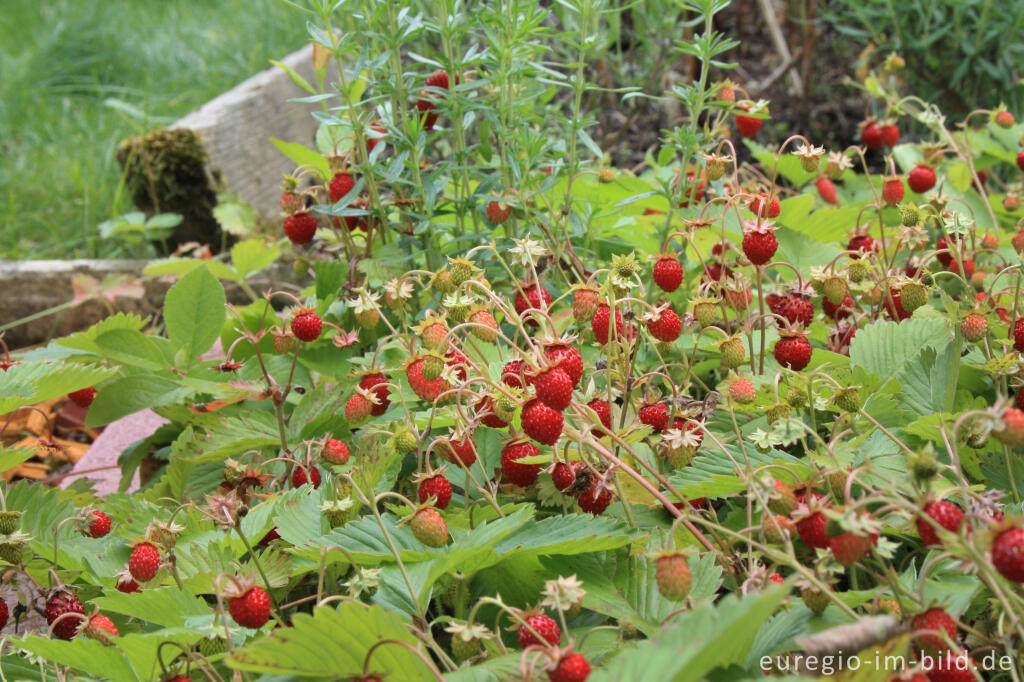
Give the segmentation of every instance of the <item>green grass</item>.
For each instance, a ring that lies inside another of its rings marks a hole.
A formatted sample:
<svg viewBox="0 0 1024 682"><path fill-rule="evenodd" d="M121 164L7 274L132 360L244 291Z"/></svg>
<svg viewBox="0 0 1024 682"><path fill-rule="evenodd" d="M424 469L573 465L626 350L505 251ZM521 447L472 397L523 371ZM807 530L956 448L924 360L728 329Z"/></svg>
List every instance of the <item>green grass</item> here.
<svg viewBox="0 0 1024 682"><path fill-rule="evenodd" d="M97 239L97 224L132 208L119 193L119 174L114 152L120 139L164 126L305 43L304 16L276 0L57 0L5 0L0 19L0 61L0 259L96 257L118 255L117 245Z"/></svg>

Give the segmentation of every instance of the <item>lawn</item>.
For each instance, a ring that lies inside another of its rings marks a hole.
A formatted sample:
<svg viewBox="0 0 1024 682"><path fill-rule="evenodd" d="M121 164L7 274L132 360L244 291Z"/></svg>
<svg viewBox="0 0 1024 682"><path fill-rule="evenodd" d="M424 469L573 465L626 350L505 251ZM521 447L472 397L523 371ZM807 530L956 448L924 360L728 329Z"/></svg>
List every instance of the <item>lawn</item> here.
<svg viewBox="0 0 1024 682"><path fill-rule="evenodd" d="M303 44L304 32L293 11L278 0L166 0L158 4L128 0L6 0L0 22L0 70L0 226L0 259L117 256L117 245L97 239L97 224L132 207L121 193L115 151L120 139L166 125Z"/></svg>

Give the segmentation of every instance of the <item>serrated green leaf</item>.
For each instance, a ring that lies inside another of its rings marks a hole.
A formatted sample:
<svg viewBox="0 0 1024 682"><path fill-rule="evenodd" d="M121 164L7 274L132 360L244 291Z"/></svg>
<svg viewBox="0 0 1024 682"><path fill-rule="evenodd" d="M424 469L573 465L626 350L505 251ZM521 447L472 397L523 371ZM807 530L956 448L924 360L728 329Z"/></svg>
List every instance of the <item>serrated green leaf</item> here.
<svg viewBox="0 0 1024 682"><path fill-rule="evenodd" d="M119 329L142 331L150 318L143 318L137 315L120 312L97 323L85 331L76 333L70 336L55 340L54 343L64 347L87 352L99 354L99 350L95 343L96 338L106 332Z"/></svg>
<svg viewBox="0 0 1024 682"><path fill-rule="evenodd" d="M33 361L16 364L3 373L3 380L0 384L0 415L9 413L23 406L30 405L60 397L74 391L96 385L113 375L116 370L95 365L72 363L55 364L43 361Z"/></svg>
<svg viewBox="0 0 1024 682"><path fill-rule="evenodd" d="M154 337L145 335L138 331L127 329L115 329L100 334L95 340L96 346L105 357L116 363L157 371L167 367L171 359L164 356L159 343Z"/></svg>
<svg viewBox="0 0 1024 682"><path fill-rule="evenodd" d="M267 267L277 260L280 254L280 248L273 244L268 244L260 239L250 239L235 244L231 250L232 263L240 277L244 278Z"/></svg>
<svg viewBox="0 0 1024 682"><path fill-rule="evenodd" d="M227 664L235 669L261 673L337 679L362 674L365 659L371 648L383 640L396 640L418 649L419 643L409 632L397 614L387 612L379 606L368 606L347 601L336 608L317 607L312 614L296 613L290 628L253 642L236 651L227 658ZM386 645L375 648L371 662L371 670L387 670L388 676L408 682L432 682L436 679L424 662L412 652L398 645Z"/></svg>
<svg viewBox="0 0 1024 682"><path fill-rule="evenodd" d="M225 316L225 295L223 287L207 267L200 267L187 274L171 287L166 296L164 314L169 339L178 348L186 349L189 359L193 360L211 348L220 334Z"/></svg>
<svg viewBox="0 0 1024 682"><path fill-rule="evenodd" d="M616 656L608 666L594 672L588 679L592 682L616 682L622 680L650 679L650 671L658 671L657 680L667 682L694 682L707 676L711 671L733 665L745 666L748 652L762 623L769 617L788 594L788 589L782 586L775 586L765 591L741 597L734 594L729 595L716 604L705 603L675 617L663 631L640 643L636 648Z"/></svg>
<svg viewBox="0 0 1024 682"><path fill-rule="evenodd" d="M321 176L327 179L331 175L329 163L323 155L301 144L286 142L276 138L271 137L270 141L282 154L288 158L297 166L310 166L320 172Z"/></svg>
<svg viewBox="0 0 1024 682"><path fill-rule="evenodd" d="M103 611L117 613L166 627L183 627L188 617L208 614L211 610L209 605L201 598L172 586L148 589L135 593L127 594L116 591L107 591L105 595L94 599L94 604Z"/></svg>
<svg viewBox="0 0 1024 682"><path fill-rule="evenodd" d="M947 322L942 320L930 319L911 319L899 323L888 321L880 321L867 325L858 331L851 345L850 354L851 363L881 377L891 377L916 358L923 348L929 347L939 351L950 340L951 332Z"/></svg>
<svg viewBox="0 0 1024 682"><path fill-rule="evenodd" d="M114 682L135 682L140 679L123 653L115 648L106 646L97 640L80 637L67 641L36 636L28 636L11 640L14 645L24 650L53 662L59 663L100 678L110 679Z"/></svg>
<svg viewBox="0 0 1024 682"><path fill-rule="evenodd" d="M129 414L152 407L171 404L187 395L189 391L174 380L166 376L151 374L140 374L118 378L106 384L103 390L99 391L89 409L86 420L86 426L92 427L105 425Z"/></svg>
<svg viewBox="0 0 1024 682"><path fill-rule="evenodd" d="M737 470L737 465L746 468L748 459L751 470L770 464L780 464L802 477L809 475L811 471L806 462L778 450L762 453L751 447L746 447L746 459L739 449L731 445L725 445L730 456L726 456L721 450L709 450L699 453L692 461L690 465L676 472L669 481L688 499L706 497L715 498L734 494L747 488L746 476L740 476L743 471ZM786 474L780 473L780 477L786 478Z"/></svg>

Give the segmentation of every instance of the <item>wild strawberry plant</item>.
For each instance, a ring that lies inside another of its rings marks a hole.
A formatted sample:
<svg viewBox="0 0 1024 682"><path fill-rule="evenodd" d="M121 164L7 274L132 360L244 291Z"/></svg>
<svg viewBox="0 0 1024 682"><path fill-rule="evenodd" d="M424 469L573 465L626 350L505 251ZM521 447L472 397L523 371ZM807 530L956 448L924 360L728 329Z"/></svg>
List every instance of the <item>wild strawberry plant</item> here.
<svg viewBox="0 0 1024 682"><path fill-rule="evenodd" d="M825 150L799 135L771 144L759 129L769 110L730 82L711 82L732 42L712 28L720 0L683 3L696 33L674 48L700 64L697 80L657 95L677 98L687 115L637 175L605 165L582 106L589 60L612 10L595 0L559 3L559 40L547 41L548 9L514 0L477 9L443 2L422 13L390 3L303 6L317 50L318 84L295 77L323 107L316 149L279 142L299 167L282 189L282 222L272 241L236 243L230 261L168 260L152 264L151 273L177 275L158 318L114 315L86 331L5 360L0 414L68 393L97 427L144 408L154 409L168 424L124 452L122 492L97 499L83 483L61 491L19 483L4 490L0 551L16 594L2 614L26 619L7 640L4 673L26 679L69 675L117 680L307 677L365 680L667 680L740 679L860 670L867 680L917 673L937 682L981 676L1016 680L1023 623L1024 531L1020 525L1024 420L1017 375L1024 346L1018 197L1022 128L1004 108L977 111L953 126L933 106L899 91L892 58L864 81L878 108L843 149ZM245 279L279 257L294 258L302 289L254 293ZM229 306L222 280L249 290L252 303ZM3 468L29 456L24 449L7 448ZM146 470L140 491L123 493L139 469Z"/></svg>

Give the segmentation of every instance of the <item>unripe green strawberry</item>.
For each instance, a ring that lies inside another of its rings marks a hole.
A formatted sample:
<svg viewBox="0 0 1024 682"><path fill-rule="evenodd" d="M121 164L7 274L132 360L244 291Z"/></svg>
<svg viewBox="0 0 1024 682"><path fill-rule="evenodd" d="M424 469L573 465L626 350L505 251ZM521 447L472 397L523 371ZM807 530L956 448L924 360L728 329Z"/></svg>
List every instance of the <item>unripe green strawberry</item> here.
<svg viewBox="0 0 1024 682"><path fill-rule="evenodd" d="M840 305L848 292L848 287L844 278L836 276L826 277L822 285L822 294L834 305Z"/></svg>
<svg viewBox="0 0 1024 682"><path fill-rule="evenodd" d="M435 274L430 283L432 289L442 295L453 293L457 288L453 280L451 273L446 269L441 269Z"/></svg>
<svg viewBox="0 0 1024 682"><path fill-rule="evenodd" d="M503 393L499 393L493 401L493 410L498 418L505 422L511 422L514 416L515 412L519 405L517 401L507 396Z"/></svg>
<svg viewBox="0 0 1024 682"><path fill-rule="evenodd" d="M852 283L860 283L867 276L867 267L862 261L858 260L849 263L847 267L847 275Z"/></svg>
<svg viewBox="0 0 1024 682"><path fill-rule="evenodd" d="M445 359L441 356L435 353L426 353L421 357L423 358L422 367L422 376L428 382L433 381L439 378L445 366Z"/></svg>
<svg viewBox="0 0 1024 682"><path fill-rule="evenodd" d="M217 636L205 637L198 642L198 652L205 657L209 657L227 652L227 641L223 637Z"/></svg>
<svg viewBox="0 0 1024 682"><path fill-rule="evenodd" d="M924 482L936 476L939 471L939 466L936 460L934 453L926 451L919 454L912 462L912 473L915 479Z"/></svg>
<svg viewBox="0 0 1024 682"><path fill-rule="evenodd" d="M911 204L902 204L899 208L899 212L902 225L906 227L912 227L916 226L920 223L921 217L919 209L915 206Z"/></svg>
<svg viewBox="0 0 1024 682"><path fill-rule="evenodd" d="M415 451L417 447L418 441L415 433L408 427L403 425L398 427L393 437L394 450L401 455L405 455Z"/></svg>
<svg viewBox="0 0 1024 682"><path fill-rule="evenodd" d="M18 528L19 522L22 512L14 510L0 511L0 535L8 535L15 532Z"/></svg>
<svg viewBox="0 0 1024 682"><path fill-rule="evenodd" d="M694 302L693 311L694 319L703 327L707 327L713 324L717 317L719 310L718 306L719 301L715 299L699 299Z"/></svg>
<svg viewBox="0 0 1024 682"><path fill-rule="evenodd" d="M978 313L972 313L963 319L961 326L961 331L963 336L967 341L972 343L981 341L988 335L988 327L986 318L982 315Z"/></svg>
<svg viewBox="0 0 1024 682"><path fill-rule="evenodd" d="M732 369L742 365L746 358L746 352L741 338L733 336L725 340L720 343L719 348L721 354L722 364L727 368Z"/></svg>
<svg viewBox="0 0 1024 682"><path fill-rule="evenodd" d="M801 592L801 598L808 609L817 614L822 613L829 605L831 600L828 594L822 591L812 587L805 587Z"/></svg>
<svg viewBox="0 0 1024 682"><path fill-rule="evenodd" d="M775 479L773 483L774 490L767 500L767 506L772 513L784 516L788 516L796 509L798 502L795 494L791 487L782 481Z"/></svg>
<svg viewBox="0 0 1024 682"><path fill-rule="evenodd" d="M656 582L661 596L672 601L680 601L685 599L689 594L692 582L692 574L685 554L679 553L669 553L656 557Z"/></svg>
<svg viewBox="0 0 1024 682"><path fill-rule="evenodd" d="M371 308L369 309L361 310L355 313L355 319L360 326L366 329L372 329L379 323L380 315L376 309Z"/></svg>
<svg viewBox="0 0 1024 682"><path fill-rule="evenodd" d="M860 386L852 386L838 390L833 397L833 403L841 410L854 413L859 411L861 407Z"/></svg>
<svg viewBox="0 0 1024 682"><path fill-rule="evenodd" d="M451 645L451 651L456 662L461 663L470 659L478 655L481 651L480 641L475 639L466 640L457 634L452 636Z"/></svg>
<svg viewBox="0 0 1024 682"><path fill-rule="evenodd" d="M781 419L789 418L792 413L792 407L787 403L778 403L766 409L766 416L769 424L772 424Z"/></svg>
<svg viewBox="0 0 1024 682"><path fill-rule="evenodd" d="M417 511L410 522L410 527L415 537L426 546L437 548L445 546L448 542L449 536L447 525L440 513L430 507L424 507Z"/></svg>
<svg viewBox="0 0 1024 682"><path fill-rule="evenodd" d="M909 282L901 287L901 304L906 311L911 313L915 310L927 304L929 296L927 288L921 284L914 282Z"/></svg>
<svg viewBox="0 0 1024 682"><path fill-rule="evenodd" d="M24 542L2 542L0 545L0 558L9 563L15 565L20 564L23 557L23 552Z"/></svg>
<svg viewBox="0 0 1024 682"><path fill-rule="evenodd" d="M344 498L326 502L320 505L319 509L328 520L331 528L336 528L342 526L354 517L355 513L353 500L349 498Z"/></svg>
<svg viewBox="0 0 1024 682"><path fill-rule="evenodd" d="M479 270L472 262L462 256L454 259L449 259L450 274L452 283L456 288L475 276Z"/></svg>
<svg viewBox="0 0 1024 682"><path fill-rule="evenodd" d="M446 305L445 311L446 310L448 318L455 324L460 324L466 321L469 317L470 305L465 303L452 303Z"/></svg>
<svg viewBox="0 0 1024 682"><path fill-rule="evenodd" d="M793 385L788 390L786 396L786 403L795 409L802 409L807 403L807 394L804 387Z"/></svg>

